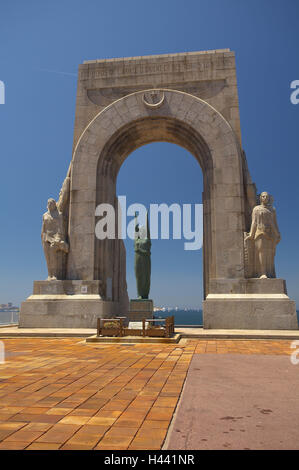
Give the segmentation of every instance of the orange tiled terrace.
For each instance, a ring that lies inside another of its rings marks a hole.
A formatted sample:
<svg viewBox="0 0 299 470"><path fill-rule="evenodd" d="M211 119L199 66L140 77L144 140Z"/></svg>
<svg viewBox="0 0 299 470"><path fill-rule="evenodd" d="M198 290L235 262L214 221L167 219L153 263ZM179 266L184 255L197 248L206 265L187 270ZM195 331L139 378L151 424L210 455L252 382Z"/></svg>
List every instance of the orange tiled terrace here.
<svg viewBox="0 0 299 470"><path fill-rule="evenodd" d="M0 365L0 449L83 449L90 450L161 449L165 440L182 391L191 360L197 356L210 354L225 355L288 356L293 352L290 340L211 340L183 339L177 344L87 344L82 338L3 338L6 362Z"/></svg>

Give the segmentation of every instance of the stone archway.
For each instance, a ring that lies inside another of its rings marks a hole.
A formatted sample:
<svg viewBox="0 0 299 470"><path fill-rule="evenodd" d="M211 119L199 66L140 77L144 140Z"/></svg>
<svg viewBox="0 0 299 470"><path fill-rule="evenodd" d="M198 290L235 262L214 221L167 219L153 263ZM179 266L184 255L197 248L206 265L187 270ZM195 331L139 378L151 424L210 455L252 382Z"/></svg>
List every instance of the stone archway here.
<svg viewBox="0 0 299 470"><path fill-rule="evenodd" d="M228 50L211 51L86 62L79 67L79 74L74 135L74 148L72 162L58 203L65 208L64 216L68 223L66 239L70 249L62 265L65 273L59 280L35 281L33 294L22 304L20 322L22 327L95 327L97 318L120 313L127 299L125 272L125 253L122 240L98 240L95 236L95 209L99 203L110 203L116 207L116 178L122 163L131 152L145 144L158 141L164 141L181 145L195 156L202 169L204 186L203 196L204 216L204 328L297 329L295 303L288 298L284 280L250 278L249 253L244 243L244 233L249 231L252 211L256 203L256 189L251 180L241 142L234 53ZM109 279L111 290L106 288Z"/></svg>
<svg viewBox="0 0 299 470"><path fill-rule="evenodd" d="M233 131L227 121L207 103L200 99L182 92L170 90L160 90L156 92L165 97L160 108L149 108L144 102L144 92L134 93L115 102L95 117L83 133L75 149L72 167L72 174L69 229L71 250L69 256L67 277L71 279L103 279L107 270L104 251L116 249L111 241L99 241L94 238L95 206L100 203L114 203L116 178L120 167L125 158L134 150L140 146L155 141L166 141L183 146L195 156L202 168L204 185L203 201L204 207L204 265L205 293L209 293L209 280L213 278L231 278L235 279L244 277L243 244L243 233L245 228L244 195L241 150ZM83 227L78 236L78 226ZM114 259L112 252L108 259ZM87 198L91 191L94 196Z"/></svg>

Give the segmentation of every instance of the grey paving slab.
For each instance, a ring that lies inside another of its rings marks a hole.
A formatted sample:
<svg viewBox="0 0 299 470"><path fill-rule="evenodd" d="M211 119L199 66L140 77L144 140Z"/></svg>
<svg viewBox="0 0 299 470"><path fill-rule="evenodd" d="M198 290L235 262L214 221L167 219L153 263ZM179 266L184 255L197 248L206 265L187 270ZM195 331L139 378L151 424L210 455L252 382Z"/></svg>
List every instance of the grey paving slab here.
<svg viewBox="0 0 299 470"><path fill-rule="evenodd" d="M165 443L164 448L169 449L286 449L299 449L299 365L292 365L289 356L271 356L231 354L195 354L191 363L182 395Z"/></svg>

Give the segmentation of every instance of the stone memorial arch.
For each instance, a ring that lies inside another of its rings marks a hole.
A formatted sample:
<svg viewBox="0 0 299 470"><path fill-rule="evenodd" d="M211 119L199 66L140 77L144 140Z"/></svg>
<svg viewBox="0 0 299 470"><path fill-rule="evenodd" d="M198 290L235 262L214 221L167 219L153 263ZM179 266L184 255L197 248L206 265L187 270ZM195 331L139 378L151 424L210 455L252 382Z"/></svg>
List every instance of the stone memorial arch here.
<svg viewBox="0 0 299 470"><path fill-rule="evenodd" d="M59 246L54 254L59 251L59 275L45 281L35 281L33 294L22 304L20 322L22 327L95 327L96 318L127 312L128 304L125 269L125 250L122 240L100 240L95 236L96 208L101 203L113 204L117 214L116 181L120 167L129 154L139 147L148 143L162 141L178 144L194 155L201 167L203 174L204 190L202 195L204 224L203 265L204 299L204 328L297 329L295 303L288 298L284 279L259 277L254 267L253 241L246 238L251 229L252 212L257 203L256 189L250 178L245 154L242 150L234 53L227 49L213 51L89 61L79 66L79 70L74 139L73 158L57 204L57 210L65 222L65 231L60 231L60 241L51 245Z"/></svg>

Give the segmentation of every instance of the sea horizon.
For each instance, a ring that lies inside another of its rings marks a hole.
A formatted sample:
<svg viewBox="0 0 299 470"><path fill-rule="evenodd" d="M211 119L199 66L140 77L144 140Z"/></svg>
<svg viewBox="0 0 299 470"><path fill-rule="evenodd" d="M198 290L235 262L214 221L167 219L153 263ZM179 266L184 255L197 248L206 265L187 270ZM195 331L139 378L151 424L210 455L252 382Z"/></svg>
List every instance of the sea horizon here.
<svg viewBox="0 0 299 470"><path fill-rule="evenodd" d="M173 315L175 319L175 325L203 325L203 313L202 309L186 309L188 310L180 309L170 309L166 311L160 310L156 310L154 313L155 318L165 318ZM299 324L299 310L296 310L297 314L298 322Z"/></svg>
<svg viewBox="0 0 299 470"><path fill-rule="evenodd" d="M173 315L175 319L175 325L190 325L203 326L203 313L202 309L194 309L184 308L178 309L174 308L166 311L162 310L157 310L153 313L155 318L165 318ZM0 312L0 325L4 325L14 323L18 323L19 315L17 312ZM298 322L299 324L299 310L297 310L297 314Z"/></svg>

